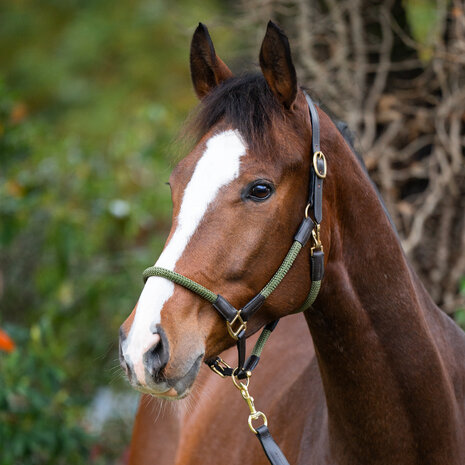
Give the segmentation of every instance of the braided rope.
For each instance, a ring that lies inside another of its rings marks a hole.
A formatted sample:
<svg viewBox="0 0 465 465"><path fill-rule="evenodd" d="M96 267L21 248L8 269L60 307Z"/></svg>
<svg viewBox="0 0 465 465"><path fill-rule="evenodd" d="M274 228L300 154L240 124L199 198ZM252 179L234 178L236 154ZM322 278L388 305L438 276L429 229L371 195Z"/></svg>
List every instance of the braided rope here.
<svg viewBox="0 0 465 465"><path fill-rule="evenodd" d="M162 277L182 286L194 292L206 300L211 303L215 302L218 296L216 294L200 284L176 272L156 266L152 266L143 271L143 276L144 282L150 277ZM277 287L284 278L293 264L302 248L301 243L295 240L279 268L270 280L260 292L266 299ZM321 281L314 281L311 285L309 295L301 307L296 312L304 311L313 304L320 290ZM266 331L263 335L263 344L261 344L260 352L269 336L270 332ZM261 341L260 337L256 345Z"/></svg>
<svg viewBox="0 0 465 465"><path fill-rule="evenodd" d="M319 281L312 281L310 290L308 295L305 301L302 305L297 311L297 313L303 312L305 310L312 306L316 299L318 295L321 285L321 280Z"/></svg>
<svg viewBox="0 0 465 465"><path fill-rule="evenodd" d="M266 299L276 288L286 275L294 262L298 254L302 248L302 244L295 240L290 249L279 268L268 283L266 285L260 292Z"/></svg>
<svg viewBox="0 0 465 465"><path fill-rule="evenodd" d="M267 341L272 332L273 331L267 330L269 329L264 329L256 343L252 351L252 355L258 356L259 358Z"/></svg>
<svg viewBox="0 0 465 465"><path fill-rule="evenodd" d="M144 270L143 274L144 282L150 277L161 277L165 278L190 290L196 293L211 303L215 302L217 298L217 294L214 293L208 289L192 280L180 274L170 270L156 266L152 266Z"/></svg>

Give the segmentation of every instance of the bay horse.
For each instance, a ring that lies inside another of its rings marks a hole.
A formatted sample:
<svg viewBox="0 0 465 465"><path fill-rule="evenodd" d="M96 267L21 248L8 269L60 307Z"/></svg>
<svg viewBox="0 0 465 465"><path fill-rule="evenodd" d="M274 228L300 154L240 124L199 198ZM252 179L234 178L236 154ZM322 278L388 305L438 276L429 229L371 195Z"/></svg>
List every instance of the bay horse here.
<svg viewBox="0 0 465 465"><path fill-rule="evenodd" d="M313 284L311 263L315 237L304 246L280 284L247 323L246 337L286 315L272 336L249 386L258 407L266 413L275 439L291 464L336 465L465 465L465 335L450 318L435 305L408 262L380 199L356 155L329 117L319 108L321 147L328 167L322 202L321 243L324 247L325 272L317 299L302 314L292 315L301 309ZM191 77L201 105L193 123L198 139L194 149L175 168L170 178L173 207L173 224L164 249L155 266L216 291L239 310L270 280L286 256L306 209L313 160L312 145L316 129L312 123L304 90L298 86L287 36L270 21L260 51L261 73L235 77L217 55L206 27L200 24L193 36L190 55ZM132 386L145 393L136 420L130 452L130 464L188 465L227 463L266 464L267 460L246 424L246 404L231 382L200 366L225 351L224 360L234 366L233 339L222 316L203 297L166 277L149 276L136 306L120 329L120 360ZM195 398L193 405L177 412L166 410L155 422L154 402L148 395L163 399Z"/></svg>

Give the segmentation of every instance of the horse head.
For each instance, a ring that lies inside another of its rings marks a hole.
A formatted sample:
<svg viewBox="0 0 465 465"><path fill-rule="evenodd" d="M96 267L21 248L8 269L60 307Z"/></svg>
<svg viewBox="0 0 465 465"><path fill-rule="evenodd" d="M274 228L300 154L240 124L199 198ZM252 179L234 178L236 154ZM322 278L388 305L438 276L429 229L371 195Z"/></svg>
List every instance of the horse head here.
<svg viewBox="0 0 465 465"><path fill-rule="evenodd" d="M156 266L176 272L222 295L236 308L240 308L262 289L278 268L290 247L306 206L312 157L311 150L312 129L305 94L298 86L287 37L277 26L270 22L260 50L261 73L236 78L217 55L206 27L200 24L193 35L190 56L191 77L200 105L194 124L198 138L194 149L176 166L170 178L173 208L172 228ZM181 398L189 393L202 361L211 359L234 343L227 330L224 319L213 309L210 303L195 293L160 276L152 276L147 279L138 303L120 330L120 353L121 363L132 385L138 389L160 397ZM306 299L311 284L310 271L310 245L306 245L281 284L249 322L246 336L252 334L269 322L296 311ZM329 243L327 226L323 225L322 235L326 247ZM328 118L321 113L323 125L328 125Z"/></svg>

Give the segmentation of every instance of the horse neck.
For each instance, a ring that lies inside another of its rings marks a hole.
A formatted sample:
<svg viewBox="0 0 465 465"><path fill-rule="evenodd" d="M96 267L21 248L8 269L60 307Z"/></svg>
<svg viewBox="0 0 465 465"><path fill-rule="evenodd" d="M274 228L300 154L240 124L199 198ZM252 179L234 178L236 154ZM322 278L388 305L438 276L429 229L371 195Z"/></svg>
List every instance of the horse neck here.
<svg viewBox="0 0 465 465"><path fill-rule="evenodd" d="M451 442L455 441L454 398L451 384L433 334L439 335L442 316L429 298L411 269L374 189L361 166L343 140L336 144L340 149L336 158L327 162L331 175L325 188L325 199L332 204L324 207L329 214L330 243L328 261L320 295L313 309L305 313L314 342L328 406L329 429L338 463L364 463L367 459L378 463L457 463L452 457L444 462L443 447L451 449Z"/></svg>

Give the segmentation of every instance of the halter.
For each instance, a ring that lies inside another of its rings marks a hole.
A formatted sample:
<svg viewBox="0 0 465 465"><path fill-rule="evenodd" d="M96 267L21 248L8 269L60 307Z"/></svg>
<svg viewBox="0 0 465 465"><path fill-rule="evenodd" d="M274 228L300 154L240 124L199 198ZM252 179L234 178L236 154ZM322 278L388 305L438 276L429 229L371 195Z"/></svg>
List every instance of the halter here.
<svg viewBox="0 0 465 465"><path fill-rule="evenodd" d="M304 92L308 104L312 131L312 150L313 156L310 171L309 196L303 219L294 237L293 243L279 268L261 291L238 311L228 300L187 277L173 271L155 266L147 268L143 273L144 282L150 277L162 277L186 288L208 301L226 321L227 328L231 337L237 341L238 359L237 367L233 369L219 357L206 362L211 369L221 377L231 376L235 385L240 391L250 410L248 422L250 428L258 437L269 460L274 465L290 465L273 439L267 427L267 418L263 413L255 410L254 401L247 390L252 372L258 364L262 350L271 333L275 328L279 320L270 323L265 326L249 357L245 361L246 349L246 336L247 322L258 310L285 277L300 252L311 237L313 242L310 259L311 271L311 285L308 296L297 312L304 311L314 303L319 292L324 272L324 255L320 235L320 224L322 220L322 206L323 182L327 172L326 158L320 148L320 125L317 111L310 97ZM261 426L254 428L253 422L260 419L264 422ZM313 220L309 215L313 209Z"/></svg>

